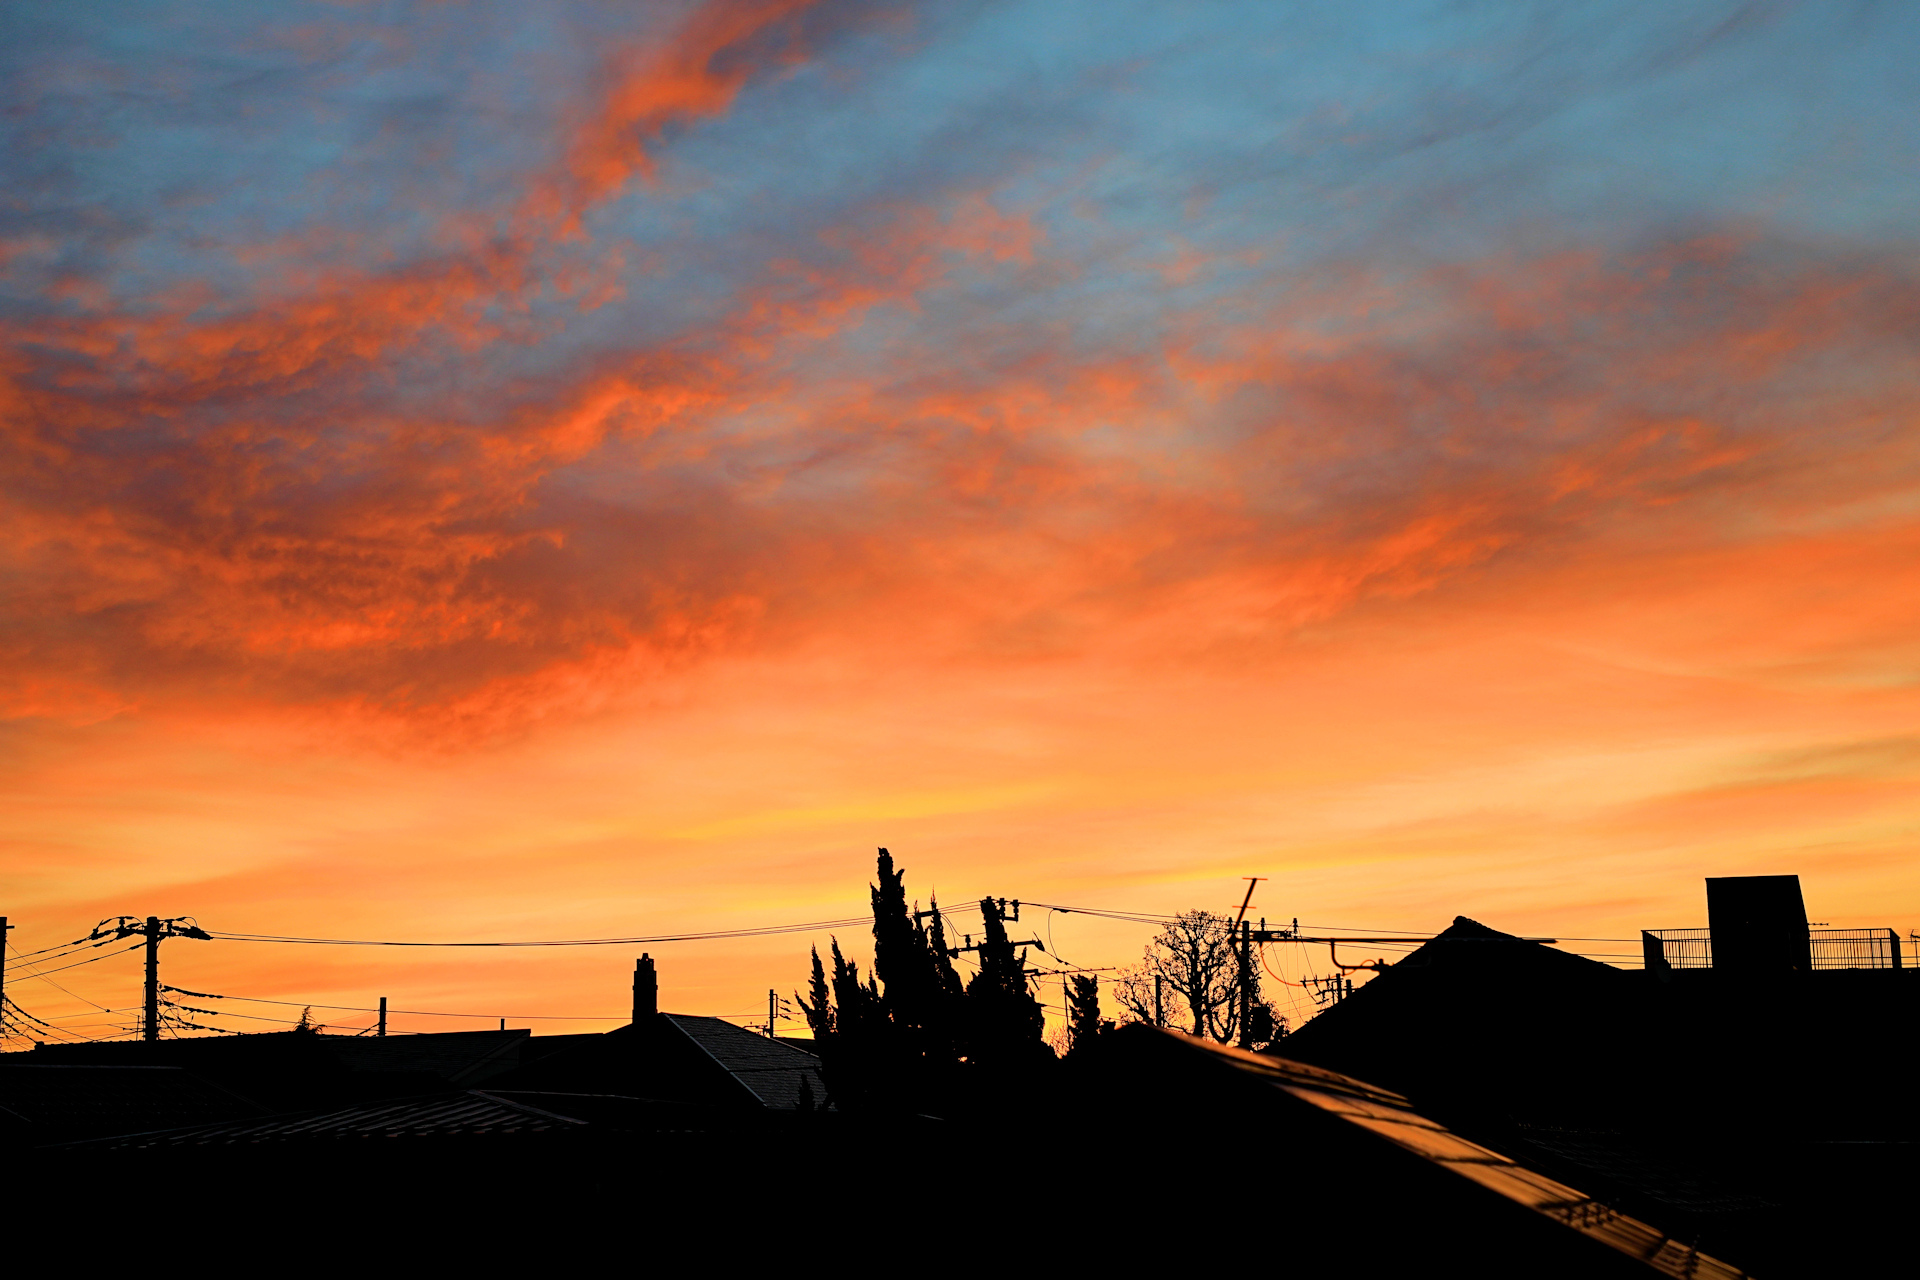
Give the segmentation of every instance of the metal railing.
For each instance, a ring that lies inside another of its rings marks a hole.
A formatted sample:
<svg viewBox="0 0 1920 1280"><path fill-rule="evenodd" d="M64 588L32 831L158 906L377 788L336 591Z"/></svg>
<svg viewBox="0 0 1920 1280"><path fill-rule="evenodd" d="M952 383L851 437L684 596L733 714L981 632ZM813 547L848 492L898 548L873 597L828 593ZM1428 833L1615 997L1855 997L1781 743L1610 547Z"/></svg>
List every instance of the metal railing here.
<svg viewBox="0 0 1920 1280"><path fill-rule="evenodd" d="M1643 959L1646 968L1703 969L1712 967L1711 930L1704 928L1642 930Z"/></svg>
<svg viewBox="0 0 1920 1280"><path fill-rule="evenodd" d="M1810 967L1818 971L1861 969L1898 969L1914 967L1916 951L1913 938L1904 942L1895 930L1884 928L1814 929L1808 930ZM1705 969L1714 967L1711 930L1704 928L1642 930L1643 960L1647 968Z"/></svg>
<svg viewBox="0 0 1920 1280"><path fill-rule="evenodd" d="M1911 956L1906 951L1897 932L1884 928L1863 929L1810 929L1811 967L1815 970L1860 969L1901 969L1911 962Z"/></svg>

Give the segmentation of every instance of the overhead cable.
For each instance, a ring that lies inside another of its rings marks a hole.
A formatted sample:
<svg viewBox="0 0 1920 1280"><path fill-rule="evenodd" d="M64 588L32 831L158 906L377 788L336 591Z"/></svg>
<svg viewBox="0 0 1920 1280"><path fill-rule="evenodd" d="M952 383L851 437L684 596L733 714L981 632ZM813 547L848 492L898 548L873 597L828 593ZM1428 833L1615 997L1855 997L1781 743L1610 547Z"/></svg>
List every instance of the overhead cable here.
<svg viewBox="0 0 1920 1280"><path fill-rule="evenodd" d="M67 943L56 944L31 952L21 953L15 950L15 961L23 961L46 952L59 950L66 948L78 947L88 942L88 938L84 937ZM13 949L10 943L8 949Z"/></svg>
<svg viewBox="0 0 1920 1280"><path fill-rule="evenodd" d="M489 948L558 947L619 945L626 946L673 942L719 940L816 932L871 923L870 915L832 920L738 929L660 935L524 941L412 941L322 938L215 931L210 931L213 938L220 940L316 945L351 946Z"/></svg>
<svg viewBox="0 0 1920 1280"><path fill-rule="evenodd" d="M48 974L61 972L103 960L138 949L146 945L143 941L118 951L93 957L54 969L41 972L30 972L25 975L30 978L46 978Z"/></svg>
<svg viewBox="0 0 1920 1280"><path fill-rule="evenodd" d="M605 1021L627 1021L627 1015L517 1015L492 1012L486 1014L388 1008L389 1014L405 1014L417 1016L436 1016L481 1019L495 1019L503 1017L515 1021L540 1020ZM194 992L201 998L234 1000L250 1003L262 1003L288 1007L376 1013L380 1010L370 1006L338 1006L308 1001L295 1001L225 995L217 996ZM217 1016L250 1016L220 1011ZM198 1012L213 1014L217 1011L203 1010Z"/></svg>

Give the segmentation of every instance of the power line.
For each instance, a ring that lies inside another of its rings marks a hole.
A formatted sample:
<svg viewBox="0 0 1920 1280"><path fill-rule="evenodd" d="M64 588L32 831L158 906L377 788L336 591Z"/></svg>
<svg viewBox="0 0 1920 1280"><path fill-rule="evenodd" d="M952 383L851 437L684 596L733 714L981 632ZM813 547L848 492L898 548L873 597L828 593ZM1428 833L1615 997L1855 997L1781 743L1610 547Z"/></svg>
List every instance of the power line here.
<svg viewBox="0 0 1920 1280"><path fill-rule="evenodd" d="M30 972L27 977L45 979L48 973L64 972L70 969L112 958L140 948L146 944L138 942L131 947L101 955L43 972ZM49 984L56 986L60 984Z"/></svg>
<svg viewBox="0 0 1920 1280"><path fill-rule="evenodd" d="M69 947L63 950L48 949L54 954L36 954L30 957L17 957L7 962L7 968L10 973L37 965L51 964L70 956L103 946L116 939L108 938L85 945Z"/></svg>
<svg viewBox="0 0 1920 1280"><path fill-rule="evenodd" d="M84 997L80 997L62 984L57 983L50 978L37 974L32 974L28 976L36 977L45 982L70 998L87 1005L93 1010L104 1012L112 1012L109 1008Z"/></svg>
<svg viewBox="0 0 1920 1280"><path fill-rule="evenodd" d="M1028 904L1066 913L1082 914L1141 923L1165 923L1179 917L1172 915L1107 908L1078 907L1034 901ZM1415 939L1427 939L1435 936L1429 930L1408 930L1354 926L1331 926L1302 923L1299 928L1318 931L1369 934L1400 935ZM1640 940L1636 937L1560 937L1561 942L1606 942L1635 943Z"/></svg>
<svg viewBox="0 0 1920 1280"><path fill-rule="evenodd" d="M51 945L33 952L19 953L16 948L15 962L21 962L49 951L60 950L64 948L77 948L89 942L89 938L84 937L70 942Z"/></svg>
<svg viewBox="0 0 1920 1280"><path fill-rule="evenodd" d="M605 1021L627 1021L626 1015L520 1015L492 1013L482 1014L456 1012L397 1009L389 1008L388 1013L396 1014L483 1019L505 1018L516 1021L539 1020ZM323 1009L337 1011L378 1012L378 1008L362 1006L338 1006L308 1001L295 1001L189 992L170 987L163 987L167 991L195 996L205 999L229 999L252 1003L261 1003L290 1007ZM236 1014L228 1016L249 1016Z"/></svg>
<svg viewBox="0 0 1920 1280"><path fill-rule="evenodd" d="M1027 905L1042 907L1065 914L1081 914L1136 923L1163 924L1178 919L1176 915L1124 911L1101 908L1078 907L1034 901L1029 901Z"/></svg>
<svg viewBox="0 0 1920 1280"><path fill-rule="evenodd" d="M224 1011L207 1010L182 1005L168 1001L162 1001L164 1007L207 1016L217 1016L269 1022L281 1025L296 1026L301 1024L296 1020ZM222 1031L226 1029L217 1028L202 1028ZM231 1031L226 1034L236 1034Z"/></svg>
<svg viewBox="0 0 1920 1280"><path fill-rule="evenodd" d="M467 941L447 942L321 938L213 931L210 936L219 940L315 945L408 947L505 948L640 945L672 942L719 940L816 932L872 923L870 915L832 920L739 929L681 933L668 935L521 941Z"/></svg>
<svg viewBox="0 0 1920 1280"><path fill-rule="evenodd" d="M95 1017L101 1014L117 1014L126 1015L134 1011L126 1009L117 1011L109 1008L97 1007L56 1015L48 1015L51 1021L57 1023L66 1023L79 1018Z"/></svg>
<svg viewBox="0 0 1920 1280"><path fill-rule="evenodd" d="M82 1035L78 1030L55 1026L24 1009L10 996L5 996L4 1005L15 1013L51 1032L72 1037L77 1041L92 1042L109 1038Z"/></svg>

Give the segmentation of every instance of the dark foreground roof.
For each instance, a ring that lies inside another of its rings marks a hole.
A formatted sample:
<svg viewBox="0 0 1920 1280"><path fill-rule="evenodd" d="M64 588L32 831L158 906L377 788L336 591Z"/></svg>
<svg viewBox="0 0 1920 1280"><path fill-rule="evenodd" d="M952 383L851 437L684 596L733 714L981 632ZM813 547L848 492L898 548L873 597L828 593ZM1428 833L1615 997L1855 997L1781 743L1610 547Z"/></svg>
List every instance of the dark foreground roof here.
<svg viewBox="0 0 1920 1280"><path fill-rule="evenodd" d="M527 1030L487 1030L367 1038L298 1031L177 1039L40 1045L30 1053L5 1055L37 1065L149 1066L178 1068L260 1103L265 1111L288 1111L376 1096L412 1096L445 1086L476 1087L515 1069L531 1042Z"/></svg>
<svg viewBox="0 0 1920 1280"><path fill-rule="evenodd" d="M1920 1190L1920 1169L1909 1155L1920 1141L1920 1094L1907 1087L1898 1067L1920 1052L1920 981L1905 971L1841 971L1749 980L1709 971L1688 975L1617 969L1507 935L1464 918L1275 1046L1284 1056L1376 1082L1404 1094L1425 1114L1442 1116L1451 1127L1764 1275L1847 1273L1908 1244L1902 1227Z"/></svg>
<svg viewBox="0 0 1920 1280"><path fill-rule="evenodd" d="M1332 1073L1236 1050L1221 1050L1241 1057L1240 1067L1250 1072L1267 1075L1279 1089L1519 1205L1565 1225L1624 1254L1675 1277L1735 1277L1745 1274L1670 1238L1649 1225L1615 1211L1576 1189L1526 1169L1506 1156L1471 1141L1412 1111L1403 1098Z"/></svg>
<svg viewBox="0 0 1920 1280"><path fill-rule="evenodd" d="M1472 1273L1476 1251L1510 1250L1537 1261L1544 1275L1606 1274L1637 1264L1671 1276L1727 1280L1747 1274L1561 1181L1536 1172L1416 1111L1402 1095L1325 1068L1220 1046L1149 1026L1129 1026L1101 1039L1087 1062L1089 1104L1099 1113L1129 1114L1142 1132L1184 1125L1192 1132L1232 1132L1234 1141L1262 1154L1277 1197L1287 1199L1306 1174L1331 1209L1308 1222L1330 1233L1356 1262L1365 1260L1369 1236L1400 1236L1398 1261L1421 1260L1421 1239L1430 1241L1424 1264Z"/></svg>
<svg viewBox="0 0 1920 1280"><path fill-rule="evenodd" d="M126 1132L137 1129L167 1128L258 1116L264 1109L227 1089L177 1068L150 1066L25 1065L0 1064L0 1133L28 1145Z"/></svg>

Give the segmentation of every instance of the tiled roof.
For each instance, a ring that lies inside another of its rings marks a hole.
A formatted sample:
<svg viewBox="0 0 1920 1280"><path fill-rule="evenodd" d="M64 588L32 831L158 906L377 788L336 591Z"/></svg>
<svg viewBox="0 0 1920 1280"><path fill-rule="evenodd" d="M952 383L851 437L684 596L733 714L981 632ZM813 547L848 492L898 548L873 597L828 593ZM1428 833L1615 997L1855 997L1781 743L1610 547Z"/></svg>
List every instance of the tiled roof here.
<svg viewBox="0 0 1920 1280"><path fill-rule="evenodd" d="M663 1017L769 1108L789 1110L799 1107L802 1095L802 1081L806 1082L815 1105L825 1104L826 1090L819 1072L819 1059L813 1054L714 1017L668 1014Z"/></svg>

